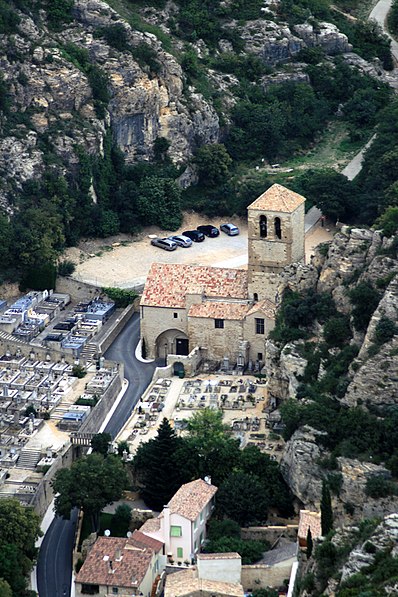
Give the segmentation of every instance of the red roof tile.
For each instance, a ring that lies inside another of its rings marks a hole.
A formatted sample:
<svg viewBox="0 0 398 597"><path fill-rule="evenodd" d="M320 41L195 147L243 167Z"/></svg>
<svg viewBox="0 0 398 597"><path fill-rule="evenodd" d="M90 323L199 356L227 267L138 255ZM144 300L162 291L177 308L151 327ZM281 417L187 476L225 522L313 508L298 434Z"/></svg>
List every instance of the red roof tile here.
<svg viewBox="0 0 398 597"><path fill-rule="evenodd" d="M150 547L142 548L138 547L132 537L130 539L101 536L97 539L86 559L76 578L76 582L80 583L132 588L140 585L150 565L154 552Z"/></svg>
<svg viewBox="0 0 398 597"><path fill-rule="evenodd" d="M248 209L255 209L263 211L284 212L290 213L296 210L306 199L302 196L294 192L279 184L274 184L266 191L256 199L253 203L249 205Z"/></svg>
<svg viewBox="0 0 398 597"><path fill-rule="evenodd" d="M176 308L185 308L185 298L187 294L203 294L210 297L246 299L248 295L247 284L247 271L238 269L223 268L177 264L153 263L149 271L141 301L142 306L154 306Z"/></svg>
<svg viewBox="0 0 398 597"><path fill-rule="evenodd" d="M208 483L202 479L198 479L189 483L182 485L176 493L171 499L168 505L171 513L176 513L192 521L194 521L207 504L208 504L217 491L217 487Z"/></svg>

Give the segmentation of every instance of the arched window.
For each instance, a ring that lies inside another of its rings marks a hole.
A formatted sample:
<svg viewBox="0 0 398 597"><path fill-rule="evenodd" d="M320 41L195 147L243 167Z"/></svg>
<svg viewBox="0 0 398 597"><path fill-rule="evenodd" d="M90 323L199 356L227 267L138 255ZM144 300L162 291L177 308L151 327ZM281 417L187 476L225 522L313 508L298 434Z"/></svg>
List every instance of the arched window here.
<svg viewBox="0 0 398 597"><path fill-rule="evenodd" d="M278 239L281 239L282 234L281 231L281 221L279 217L276 217L274 221L275 234Z"/></svg>
<svg viewBox="0 0 398 597"><path fill-rule="evenodd" d="M253 299L256 304L258 301L258 293L254 293L253 295Z"/></svg>
<svg viewBox="0 0 398 597"><path fill-rule="evenodd" d="M259 223L260 229L260 237L265 238L267 237L267 220L266 216L262 215L261 214Z"/></svg>

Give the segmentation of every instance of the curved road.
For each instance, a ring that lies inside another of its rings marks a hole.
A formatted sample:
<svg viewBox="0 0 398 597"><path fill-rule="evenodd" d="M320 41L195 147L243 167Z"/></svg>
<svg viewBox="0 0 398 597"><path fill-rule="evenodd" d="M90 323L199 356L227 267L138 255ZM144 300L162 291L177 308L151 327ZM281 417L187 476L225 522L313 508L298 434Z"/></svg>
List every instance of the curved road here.
<svg viewBox="0 0 398 597"><path fill-rule="evenodd" d="M46 533L40 548L37 565L37 584L40 597L62 597L71 595L72 559L72 553L77 511L72 511L71 520L55 517ZM105 353L105 358L124 363L124 376L129 382L129 386L105 429L114 438L129 417L135 405L150 382L156 367L161 362L145 363L136 360L135 351L140 335L139 314L135 314Z"/></svg>
<svg viewBox="0 0 398 597"><path fill-rule="evenodd" d="M392 0L380 0L377 4L373 9L369 16L369 20L374 20L380 25L384 32L391 40L391 52L396 62L398 62L398 42L392 37L387 29L386 24L387 15L391 8L392 4Z"/></svg>

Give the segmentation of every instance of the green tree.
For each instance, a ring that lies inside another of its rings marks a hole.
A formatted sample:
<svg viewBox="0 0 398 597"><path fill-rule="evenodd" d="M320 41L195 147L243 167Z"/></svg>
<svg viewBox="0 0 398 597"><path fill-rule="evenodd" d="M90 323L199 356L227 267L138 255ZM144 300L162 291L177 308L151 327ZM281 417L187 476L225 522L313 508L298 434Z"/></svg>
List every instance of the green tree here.
<svg viewBox="0 0 398 597"><path fill-rule="evenodd" d="M137 206L140 218L148 225L154 224L159 226L163 229L171 230L175 230L182 224L181 203L181 190L173 180L165 178L159 178L155 176L150 176L143 179L139 187L139 195L137 201Z"/></svg>
<svg viewBox="0 0 398 597"><path fill-rule="evenodd" d="M236 552L240 554L244 565L254 564L261 559L264 553L268 549L268 545L265 543L253 540L243 540L239 538L231 537L222 537L216 540L210 540L206 545L204 549L206 553L225 553Z"/></svg>
<svg viewBox="0 0 398 597"><path fill-rule="evenodd" d="M320 508L321 508L321 519L322 535L325 536L332 530L333 526L333 513L331 499L330 491L327 483L323 480L322 487L322 492Z"/></svg>
<svg viewBox="0 0 398 597"><path fill-rule="evenodd" d="M232 165L232 159L223 144L209 144L201 147L196 153L194 160L197 166L200 183L206 186L216 186L224 182L228 178L231 165Z"/></svg>
<svg viewBox="0 0 398 597"><path fill-rule="evenodd" d="M3 597L13 597L11 588L8 582L1 578L0 579L0 595Z"/></svg>
<svg viewBox="0 0 398 597"><path fill-rule="evenodd" d="M42 534L40 530L40 520L38 516L32 508L22 506L18 500L11 498L5 498L0 500L0 543L8 543L12 544L19 549L31 559L35 557L36 553L35 542Z"/></svg>
<svg viewBox="0 0 398 597"><path fill-rule="evenodd" d="M23 507L18 500L11 498L0 499L0 592L1 596L10 594L9 587L11 588L13 597L25 597L27 586L27 578L33 566L37 553L35 542L42 534L40 530L40 519L33 509Z"/></svg>
<svg viewBox="0 0 398 597"><path fill-rule="evenodd" d="M256 476L242 472L237 471L232 473L222 484L219 488L217 495L217 508L220 514L238 522L242 526L262 522L267 519L267 515L269 503L267 496L264 495L263 486Z"/></svg>
<svg viewBox="0 0 398 597"><path fill-rule="evenodd" d="M241 538L241 532L240 525L236 521L229 519L224 519L220 520L213 517L209 522L208 535L209 539L215 540L226 537L230 537Z"/></svg>
<svg viewBox="0 0 398 597"><path fill-rule="evenodd" d="M229 430L222 424L222 412L209 409L203 409L195 414L190 420L188 426L188 435L181 444L176 456L177 461L188 480L210 476L214 484L218 486L229 475L232 468L238 463L240 454L238 441L231 437Z"/></svg>
<svg viewBox="0 0 398 597"><path fill-rule="evenodd" d="M126 504L120 504L116 509L111 522L111 530L112 536L125 537L129 529L132 516L132 509Z"/></svg>
<svg viewBox="0 0 398 597"><path fill-rule="evenodd" d="M395 235L398 231L398 207L390 206L386 210L375 222L375 229L381 229L384 236L390 237Z"/></svg>
<svg viewBox="0 0 398 597"><path fill-rule="evenodd" d="M73 0L47 0L46 5L46 11L48 20L51 27L55 30L60 30L64 23L69 23L72 19L72 10L74 2Z"/></svg>
<svg viewBox="0 0 398 597"><path fill-rule="evenodd" d="M352 314L354 327L360 331L365 331L373 314L379 303L382 294L376 290L370 282L361 282L354 288L349 291L349 298L353 306Z"/></svg>
<svg viewBox="0 0 398 597"><path fill-rule="evenodd" d="M306 542L307 544L306 551L307 559L310 559L313 551L313 542L312 535L310 527L308 527Z"/></svg>
<svg viewBox="0 0 398 597"><path fill-rule="evenodd" d="M345 221L352 218L356 213L357 201L353 184L346 177L332 169L327 169L317 170L311 169L294 179L294 189L301 193L313 204L317 206L322 212L326 216L334 221L338 219Z"/></svg>
<svg viewBox="0 0 398 597"><path fill-rule="evenodd" d="M90 518L93 531L99 531L99 515L104 507L120 498L124 489L127 485L127 476L120 458L110 455L105 458L100 454L94 453L86 457L75 461L69 469L62 469L57 472L52 483L54 492L60 494L55 497L55 510L58 515L69 518L71 509L75 507L81 508L86 516Z"/></svg>
<svg viewBox="0 0 398 597"><path fill-rule="evenodd" d="M93 451L103 455L103 456L107 456L109 447L112 440L112 436L108 433L98 433L93 436L91 440L91 446Z"/></svg>
<svg viewBox="0 0 398 597"><path fill-rule="evenodd" d="M144 500L147 505L157 510L161 510L179 488L181 484L181 480L180 473L176 464L175 455L181 442L170 425L165 417L158 429L157 437L139 446L133 461L133 470L137 478L144 485L141 493Z"/></svg>

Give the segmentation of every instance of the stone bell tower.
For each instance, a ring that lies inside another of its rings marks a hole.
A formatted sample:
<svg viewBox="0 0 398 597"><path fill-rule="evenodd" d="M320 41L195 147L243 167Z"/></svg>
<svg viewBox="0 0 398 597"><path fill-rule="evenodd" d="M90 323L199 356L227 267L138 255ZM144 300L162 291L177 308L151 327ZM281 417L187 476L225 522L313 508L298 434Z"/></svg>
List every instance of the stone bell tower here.
<svg viewBox="0 0 398 597"><path fill-rule="evenodd" d="M274 184L251 204L248 208L248 273L249 297L256 301L260 301L266 298L274 302L279 281L279 276L284 267L292 263L303 262L305 255L305 222L304 197L278 184Z"/></svg>

